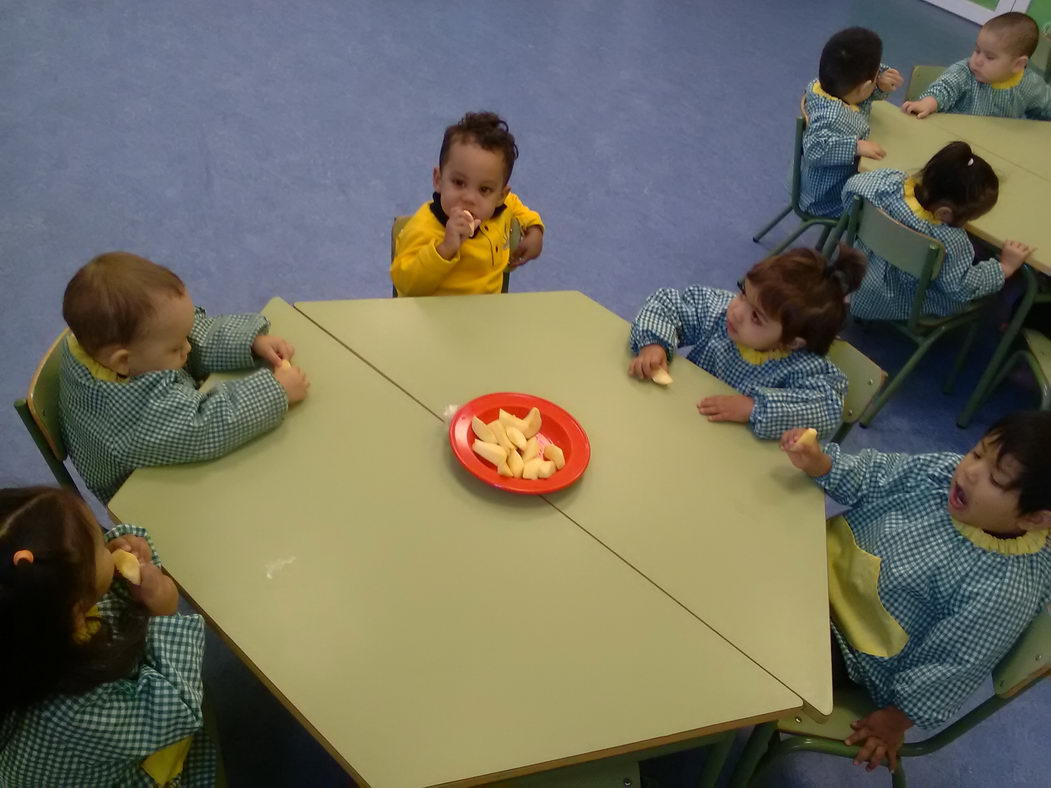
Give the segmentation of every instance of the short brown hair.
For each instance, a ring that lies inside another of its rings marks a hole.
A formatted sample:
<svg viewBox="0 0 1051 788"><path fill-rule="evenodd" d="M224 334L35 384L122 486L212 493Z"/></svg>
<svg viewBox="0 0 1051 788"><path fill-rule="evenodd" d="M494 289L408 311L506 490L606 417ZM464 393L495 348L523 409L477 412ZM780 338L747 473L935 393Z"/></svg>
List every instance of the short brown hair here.
<svg viewBox="0 0 1051 788"><path fill-rule="evenodd" d="M983 25L983 29L1002 37L1014 56L1019 57L1024 56L1031 57L1034 53L1039 42L1039 28L1034 19L1026 14L1018 12L1009 12L992 18Z"/></svg>
<svg viewBox="0 0 1051 788"><path fill-rule="evenodd" d="M788 343L797 338L804 339L807 349L819 355L826 355L845 319L847 312L846 296L861 284L867 265L867 258L858 251L841 245L835 259L830 262L821 254L810 248L797 248L762 260L750 269L745 278L758 290L757 298L765 314L783 324L781 343Z"/></svg>
<svg viewBox="0 0 1051 788"><path fill-rule="evenodd" d="M157 295L182 296L187 292L183 281L167 268L130 253L117 251L101 254L79 269L66 286L63 301L63 317L80 344L89 354L111 345L126 347L139 336L146 322L156 311Z"/></svg>
<svg viewBox="0 0 1051 788"><path fill-rule="evenodd" d="M481 112L475 113L467 112L459 122L446 128L439 156L439 168L443 168L447 162L452 144L456 142L466 142L475 143L484 150L501 152L505 162L504 185L509 181L518 154L518 150L514 136L510 133L507 122L493 112Z"/></svg>

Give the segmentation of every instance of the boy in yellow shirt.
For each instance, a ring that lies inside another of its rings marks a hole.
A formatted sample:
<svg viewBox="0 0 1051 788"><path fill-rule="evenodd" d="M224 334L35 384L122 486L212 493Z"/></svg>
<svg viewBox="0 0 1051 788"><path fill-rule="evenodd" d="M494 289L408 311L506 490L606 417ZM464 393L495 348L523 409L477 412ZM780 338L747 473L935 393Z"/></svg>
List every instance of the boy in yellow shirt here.
<svg viewBox="0 0 1051 788"><path fill-rule="evenodd" d="M424 203L398 234L390 275L399 296L410 296L500 293L505 269L517 267L542 254L544 226L538 213L532 211L510 190L509 181L518 150L507 123L493 112L469 113L445 131L438 164L433 173L434 194L431 202ZM509 249L512 219L517 219L522 229L522 238L513 253Z"/></svg>

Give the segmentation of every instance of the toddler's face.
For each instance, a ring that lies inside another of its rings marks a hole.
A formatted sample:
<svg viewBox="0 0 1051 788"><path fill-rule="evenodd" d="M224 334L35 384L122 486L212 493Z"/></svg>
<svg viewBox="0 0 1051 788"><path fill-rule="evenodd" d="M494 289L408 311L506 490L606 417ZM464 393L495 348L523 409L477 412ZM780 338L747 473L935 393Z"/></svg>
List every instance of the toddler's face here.
<svg viewBox="0 0 1051 788"><path fill-rule="evenodd" d="M998 459L998 445L984 437L961 461L954 472L949 493L948 508L951 515L958 520L991 533L1010 535L1019 534L1024 528L1018 512L1019 494L1017 490L1008 489L1020 472L1019 463L1008 454Z"/></svg>
<svg viewBox="0 0 1051 788"><path fill-rule="evenodd" d="M504 184L505 163L502 154L498 151L485 150L473 142L455 142L450 146L448 159L443 167L434 169L434 188L440 195L441 206L447 216L452 216L455 210L468 210L476 220L487 221L509 192L509 187Z"/></svg>
<svg viewBox="0 0 1051 788"><path fill-rule="evenodd" d="M739 282L740 293L732 300L727 310L727 332L731 339L747 347L760 351L771 350L781 346L782 324L765 313L759 304L757 289L746 278Z"/></svg>
<svg viewBox="0 0 1051 788"><path fill-rule="evenodd" d="M1015 56L1006 45L1004 37L982 29L979 33L975 47L969 59L969 67L978 82L989 84L1004 81L1025 67L1027 58Z"/></svg>
<svg viewBox="0 0 1051 788"><path fill-rule="evenodd" d="M178 296L160 295L155 306L156 310L143 332L127 349L127 372L122 373L130 376L155 371L181 368L185 365L191 348L187 338L194 324L194 307L188 293Z"/></svg>

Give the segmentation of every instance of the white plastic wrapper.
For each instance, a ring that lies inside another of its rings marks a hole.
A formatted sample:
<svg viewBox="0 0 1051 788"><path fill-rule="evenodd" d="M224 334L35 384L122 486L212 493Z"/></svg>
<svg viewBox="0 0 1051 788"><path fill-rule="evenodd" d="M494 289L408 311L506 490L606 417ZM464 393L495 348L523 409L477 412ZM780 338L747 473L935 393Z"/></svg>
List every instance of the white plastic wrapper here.
<svg viewBox="0 0 1051 788"><path fill-rule="evenodd" d="M460 408L460 406L456 404L448 404L442 413L442 420L447 423L450 422Z"/></svg>

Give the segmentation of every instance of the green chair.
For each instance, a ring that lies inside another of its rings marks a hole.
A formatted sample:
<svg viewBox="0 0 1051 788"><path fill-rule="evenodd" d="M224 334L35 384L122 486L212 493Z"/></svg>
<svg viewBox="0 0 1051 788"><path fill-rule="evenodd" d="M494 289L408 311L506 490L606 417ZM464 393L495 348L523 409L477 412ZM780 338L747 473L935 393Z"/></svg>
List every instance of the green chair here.
<svg viewBox="0 0 1051 788"><path fill-rule="evenodd" d="M398 236L411 217L407 216L397 216L394 221L391 230L391 261L393 262L396 251L396 241ZM509 247L512 251L517 247L522 235L521 226L517 219L512 219L511 226L511 233L509 241ZM510 268L504 270L503 276L502 293L507 293L509 289ZM392 297L398 298L398 293L396 287L392 287Z"/></svg>
<svg viewBox="0 0 1051 788"><path fill-rule="evenodd" d="M803 99L801 101L800 116L796 118L790 189L790 204L785 208L771 221L753 236L752 240L757 243L790 213L793 213L803 221L792 234L770 252L773 255L779 254L804 232L811 227L820 225L824 228L816 247L822 248L837 220L808 213L800 208L801 169L803 136L807 122Z"/></svg>
<svg viewBox="0 0 1051 788"><path fill-rule="evenodd" d="M851 344L841 339L835 339L826 357L841 370L847 378L848 383L843 409L842 424L830 440L840 444L856 422L880 390L888 375L879 366Z"/></svg>
<svg viewBox="0 0 1051 788"><path fill-rule="evenodd" d="M30 382L26 398L15 400L14 405L26 428L59 484L77 490L75 483L64 464L67 454L60 427L59 388L59 375L61 360L61 348L69 332L65 329L54 342L39 364Z"/></svg>
<svg viewBox="0 0 1051 788"><path fill-rule="evenodd" d="M852 732L850 723L876 710L862 687L851 687L836 694L833 712L828 719L817 723L801 713L755 727L739 760L730 783L731 788L744 788L780 758L793 752L812 751L848 758L854 758L860 748L842 743ZM904 744L901 750L898 768L892 775L892 786L904 788L906 781L903 759L932 753L952 742L998 711L1051 672L1051 610L1044 608L992 672L994 695L939 732L924 740Z"/></svg>
<svg viewBox="0 0 1051 788"><path fill-rule="evenodd" d="M912 70L905 94L904 101L915 101L923 91L945 71L945 67L941 66L921 65L916 65Z"/></svg>
<svg viewBox="0 0 1051 788"><path fill-rule="evenodd" d="M999 386L1010 371L1020 364L1028 364L1040 389L1041 394L1039 408L1043 410L1051 409L1051 340L1041 332L1033 329L1023 329L1022 334L1022 341L1026 344L1006 359L989 387L987 395L980 400L978 406Z"/></svg>
<svg viewBox="0 0 1051 788"><path fill-rule="evenodd" d="M1029 65L1033 68L1043 77L1046 82L1051 83L1051 38L1046 34L1042 34L1039 38L1037 47L1033 55L1030 59Z"/></svg>
<svg viewBox="0 0 1051 788"><path fill-rule="evenodd" d="M900 370L891 377L887 385L862 413L859 422L864 428L868 426L934 344L947 334L961 327L968 327L967 336L944 388L945 393L950 392L977 333L978 322L989 299L976 300L954 315L945 317L924 315L923 305L928 288L940 272L944 257L944 246L937 240L904 226L867 201L855 195L847 219L847 243L853 245L859 240L873 252L883 258L891 265L916 279L917 287L907 319L885 321L865 320L866 323L887 322L918 346Z"/></svg>

